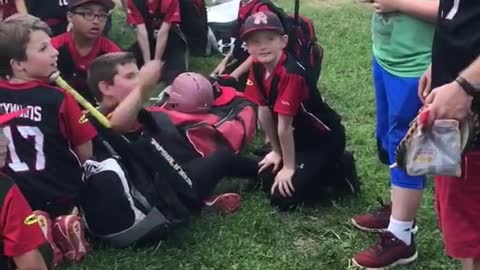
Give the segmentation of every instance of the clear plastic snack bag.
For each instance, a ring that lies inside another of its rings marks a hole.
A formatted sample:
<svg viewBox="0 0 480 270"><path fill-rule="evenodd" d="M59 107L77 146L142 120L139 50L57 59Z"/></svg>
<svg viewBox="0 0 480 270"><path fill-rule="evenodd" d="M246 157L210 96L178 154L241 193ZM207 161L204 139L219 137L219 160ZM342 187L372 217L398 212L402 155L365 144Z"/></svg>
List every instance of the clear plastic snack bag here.
<svg viewBox="0 0 480 270"><path fill-rule="evenodd" d="M456 120L435 120L433 126L427 130L420 127L416 129L408 144L405 154L405 169L408 175L414 176L427 175L440 175L460 177L461 173L463 145L463 140L460 128L460 123Z"/></svg>

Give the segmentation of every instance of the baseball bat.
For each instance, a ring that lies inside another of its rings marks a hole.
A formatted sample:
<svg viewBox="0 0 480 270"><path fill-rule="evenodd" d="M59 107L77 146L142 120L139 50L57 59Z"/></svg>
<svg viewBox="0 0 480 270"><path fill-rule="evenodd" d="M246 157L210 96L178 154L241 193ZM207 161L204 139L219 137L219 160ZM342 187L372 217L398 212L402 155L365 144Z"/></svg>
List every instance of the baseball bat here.
<svg viewBox="0 0 480 270"><path fill-rule="evenodd" d="M85 109L92 114L93 117L98 120L100 124L107 128L112 128L109 120L89 102L72 87L60 76L60 72L56 71L50 75L49 80L54 83L58 86L64 89L71 94L72 94L76 101Z"/></svg>

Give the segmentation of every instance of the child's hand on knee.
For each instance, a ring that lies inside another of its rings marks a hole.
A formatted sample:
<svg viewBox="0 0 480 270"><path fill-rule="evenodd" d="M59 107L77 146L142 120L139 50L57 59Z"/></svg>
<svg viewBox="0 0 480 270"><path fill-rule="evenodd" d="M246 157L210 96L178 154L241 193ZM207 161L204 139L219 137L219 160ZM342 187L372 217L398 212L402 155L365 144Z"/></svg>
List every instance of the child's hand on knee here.
<svg viewBox="0 0 480 270"><path fill-rule="evenodd" d="M275 173L277 172L280 167L282 160L281 154L278 153L274 151L271 151L270 153L265 156L263 160L259 162L259 168L260 166L258 173L260 173L269 167L273 166L273 168L272 172Z"/></svg>
<svg viewBox="0 0 480 270"><path fill-rule="evenodd" d="M292 180L295 170L292 168L283 167L278 173L275 178L274 184L272 185L271 192L272 196L274 193L277 187L280 193L283 197L292 197L292 196L295 191Z"/></svg>

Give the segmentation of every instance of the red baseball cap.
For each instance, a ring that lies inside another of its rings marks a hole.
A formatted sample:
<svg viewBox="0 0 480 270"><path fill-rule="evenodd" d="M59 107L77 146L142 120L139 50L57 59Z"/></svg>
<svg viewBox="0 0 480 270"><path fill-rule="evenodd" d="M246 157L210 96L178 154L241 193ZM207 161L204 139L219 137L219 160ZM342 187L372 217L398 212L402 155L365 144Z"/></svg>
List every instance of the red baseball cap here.
<svg viewBox="0 0 480 270"><path fill-rule="evenodd" d="M8 113L4 113L0 115L0 125L3 125L16 118L27 111L29 109L24 109L17 111ZM4 111L2 107L1 111Z"/></svg>
<svg viewBox="0 0 480 270"><path fill-rule="evenodd" d="M115 3L111 0L70 0L68 4L68 7L70 10L81 5L88 3L96 3L101 5L105 7L108 11L112 10L115 6Z"/></svg>
<svg viewBox="0 0 480 270"><path fill-rule="evenodd" d="M257 31L268 30L277 32L280 34L284 34L285 32L284 28L279 18L275 13L268 11L260 11L249 16L243 25L241 33L241 38L244 39L247 35Z"/></svg>

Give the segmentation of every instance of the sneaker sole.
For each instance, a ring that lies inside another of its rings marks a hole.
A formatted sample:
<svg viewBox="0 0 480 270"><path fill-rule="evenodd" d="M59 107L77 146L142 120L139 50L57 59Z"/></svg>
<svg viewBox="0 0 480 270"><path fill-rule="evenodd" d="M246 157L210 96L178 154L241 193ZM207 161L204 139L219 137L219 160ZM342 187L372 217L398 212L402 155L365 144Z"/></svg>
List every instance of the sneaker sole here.
<svg viewBox="0 0 480 270"><path fill-rule="evenodd" d="M351 221L352 225L357 228L363 231L375 233L382 233L388 231L388 229L386 228L370 228L362 226L359 224L352 218ZM411 231L414 235L415 234L418 232L419 228L416 224L415 227L411 229Z"/></svg>
<svg viewBox="0 0 480 270"><path fill-rule="evenodd" d="M369 270L383 270L390 269L396 266L409 264L415 261L418 257L418 253L416 251L415 254L412 256L411 257L398 260L395 262L387 266L383 267L376 268L366 267L359 264L356 260L352 258L351 260L354 266L358 268Z"/></svg>

